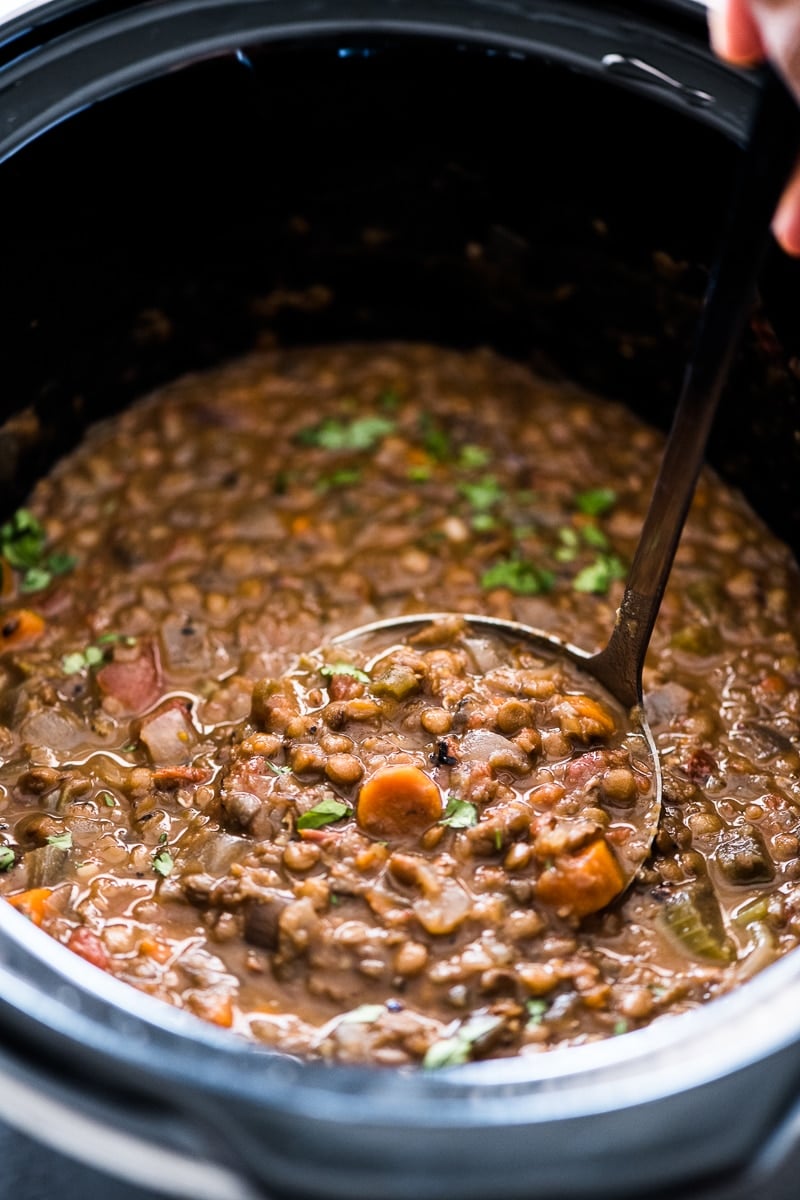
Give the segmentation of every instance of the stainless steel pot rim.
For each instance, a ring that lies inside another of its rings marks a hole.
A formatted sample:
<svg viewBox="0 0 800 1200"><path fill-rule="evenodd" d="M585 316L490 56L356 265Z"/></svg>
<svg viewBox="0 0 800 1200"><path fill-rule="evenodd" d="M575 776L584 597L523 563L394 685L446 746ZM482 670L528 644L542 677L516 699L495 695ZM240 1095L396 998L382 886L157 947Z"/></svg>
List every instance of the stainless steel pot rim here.
<svg viewBox="0 0 800 1200"><path fill-rule="evenodd" d="M405 1123L425 1125L484 1125L493 1118L507 1126L617 1110L678 1093L741 1070L800 1039L800 954L786 956L732 993L686 1014L665 1018L640 1031L604 1041L523 1057L490 1060L440 1072L325 1066L264 1051L236 1035L220 1031L101 972L40 931L9 906L0 904L0 934L6 942L0 964L0 993L4 1006L56 1037L140 1069L150 1067L161 1078L240 1097L311 1117L341 1119L341 1093L348 1093L347 1118L372 1124L391 1123L402 1108ZM21 970L11 949L15 948L30 971ZM35 976L37 968L47 971L46 987Z"/></svg>

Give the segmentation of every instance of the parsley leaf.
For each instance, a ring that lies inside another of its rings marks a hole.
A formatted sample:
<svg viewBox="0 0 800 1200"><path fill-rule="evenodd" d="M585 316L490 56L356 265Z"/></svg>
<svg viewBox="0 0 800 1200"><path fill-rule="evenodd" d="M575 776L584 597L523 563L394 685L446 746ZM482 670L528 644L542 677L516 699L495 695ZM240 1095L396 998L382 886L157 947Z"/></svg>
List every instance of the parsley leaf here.
<svg viewBox="0 0 800 1200"><path fill-rule="evenodd" d="M477 512L471 519L470 523L473 530L477 532L490 532L498 527L498 521L490 512Z"/></svg>
<svg viewBox="0 0 800 1200"><path fill-rule="evenodd" d="M589 489L578 494L575 498L575 504L579 511L591 516L599 516L609 511L616 504L617 494L612 488L600 487L602 488Z"/></svg>
<svg viewBox="0 0 800 1200"><path fill-rule="evenodd" d="M98 800L102 801L105 806L110 807L115 807L117 802L114 796L109 791L103 791L98 794Z"/></svg>
<svg viewBox="0 0 800 1200"><path fill-rule="evenodd" d="M362 670L344 661L339 661L332 664L323 665L320 669L320 674L326 677L330 678L337 675L344 675L352 677L361 682L369 683L369 675Z"/></svg>
<svg viewBox="0 0 800 1200"><path fill-rule="evenodd" d="M459 456L458 463L459 467L467 469L479 468L486 465L489 461L491 456L489 451L480 446L472 444L466 444L461 449Z"/></svg>
<svg viewBox="0 0 800 1200"><path fill-rule="evenodd" d="M289 765L278 765L268 760L266 764L277 776L284 776L290 774L292 769Z"/></svg>
<svg viewBox="0 0 800 1200"><path fill-rule="evenodd" d="M438 823L453 828L467 828L476 825L478 820L478 814L476 805L470 802L462 800L452 794L448 796L444 814Z"/></svg>
<svg viewBox="0 0 800 1200"><path fill-rule="evenodd" d="M16 856L14 850L8 846L2 846L0 849L0 871L8 871L14 864L16 860Z"/></svg>
<svg viewBox="0 0 800 1200"><path fill-rule="evenodd" d="M165 878L170 875L174 867L174 861L169 851L165 849L158 852L154 857L152 861L153 869L160 875Z"/></svg>
<svg viewBox="0 0 800 1200"><path fill-rule="evenodd" d="M43 526L27 509L21 508L0 529L0 553L12 567L22 572L20 589L24 594L42 590L49 586L54 576L66 573L76 565L76 557L63 552L45 553L47 536Z"/></svg>
<svg viewBox="0 0 800 1200"><path fill-rule="evenodd" d="M419 421L419 427L423 446L427 453L438 462L444 462L453 458L453 448L451 439L447 432L439 426L433 417L428 413L423 413Z"/></svg>
<svg viewBox="0 0 800 1200"><path fill-rule="evenodd" d="M570 527L565 526L558 529L558 534L559 544L554 553L555 559L559 562L569 562L574 560L578 553L579 541L577 533Z"/></svg>
<svg viewBox="0 0 800 1200"><path fill-rule="evenodd" d="M377 415L367 415L348 421L343 421L333 417L327 418L319 424L301 431L296 435L296 439L300 444L317 447L332 451L361 451L371 449L396 427L395 422L385 417Z"/></svg>
<svg viewBox="0 0 800 1200"><path fill-rule="evenodd" d="M616 580L625 579L626 569L622 562L617 556L608 554L599 554L593 563L579 571L572 581L572 589L578 592L589 593L602 595L606 594L611 583Z"/></svg>
<svg viewBox="0 0 800 1200"><path fill-rule="evenodd" d="M526 1000L526 1008L529 1015L528 1025L540 1025L548 1008L548 1002L540 998Z"/></svg>
<svg viewBox="0 0 800 1200"><path fill-rule="evenodd" d="M473 1046L480 1038L497 1028L502 1022L502 1018L491 1016L487 1014L480 1014L472 1017L460 1027L453 1036L434 1042L428 1049L422 1063L424 1069L438 1069L463 1064L470 1060Z"/></svg>
<svg viewBox="0 0 800 1200"><path fill-rule="evenodd" d="M10 565L21 570L39 565L43 554L46 541L46 534L42 525L27 509L21 508L0 528L0 550Z"/></svg>
<svg viewBox="0 0 800 1200"><path fill-rule="evenodd" d="M582 537L585 544L599 550L608 550L608 539L605 534L598 526L591 524L587 524L582 530Z"/></svg>
<svg viewBox="0 0 800 1200"><path fill-rule="evenodd" d="M48 844L62 850L69 850L73 844L71 832L68 831L62 834L49 836L46 840Z"/></svg>
<svg viewBox="0 0 800 1200"><path fill-rule="evenodd" d="M319 828L339 820L344 817L350 815L352 811L349 806L333 797L330 797L321 801L315 806L298 817L296 824L298 830Z"/></svg>
<svg viewBox="0 0 800 1200"><path fill-rule="evenodd" d="M527 560L519 559L509 559L497 562L481 576L481 587L487 590L503 587L522 595L535 595L550 592L555 584L554 572L539 568Z"/></svg>
<svg viewBox="0 0 800 1200"><path fill-rule="evenodd" d="M341 488L359 483L362 477L362 471L358 468L344 468L322 476L318 480L316 486L318 491L325 491L331 488Z"/></svg>
<svg viewBox="0 0 800 1200"><path fill-rule="evenodd" d="M471 507L478 512L486 512L503 499L504 493L502 488L495 477L491 475L487 475L480 480L473 482L465 482L460 484L458 490L467 500Z"/></svg>

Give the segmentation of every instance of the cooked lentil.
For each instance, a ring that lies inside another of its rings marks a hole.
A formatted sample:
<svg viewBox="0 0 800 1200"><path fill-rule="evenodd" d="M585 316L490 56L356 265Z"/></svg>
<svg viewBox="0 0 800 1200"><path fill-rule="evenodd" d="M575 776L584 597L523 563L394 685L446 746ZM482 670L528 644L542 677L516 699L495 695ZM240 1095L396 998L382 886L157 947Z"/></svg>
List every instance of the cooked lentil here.
<svg viewBox="0 0 800 1200"><path fill-rule="evenodd" d="M648 786L619 715L547 666L504 648L479 651L459 622L415 632L393 648L331 643L337 633L375 619L426 611L475 612L523 621L594 650L607 639L657 463L661 438L620 407L541 380L487 351L464 354L426 346L384 345L270 353L176 383L89 431L82 445L35 487L27 507L0 530L0 890L13 905L84 959L150 993L281 1050L339 1061L445 1066L477 1056L528 1054L619 1033L711 1000L796 946L800 928L800 673L797 566L736 495L706 471L683 539L645 670L646 703L665 771L664 812L651 857L622 896L625 838Z"/></svg>

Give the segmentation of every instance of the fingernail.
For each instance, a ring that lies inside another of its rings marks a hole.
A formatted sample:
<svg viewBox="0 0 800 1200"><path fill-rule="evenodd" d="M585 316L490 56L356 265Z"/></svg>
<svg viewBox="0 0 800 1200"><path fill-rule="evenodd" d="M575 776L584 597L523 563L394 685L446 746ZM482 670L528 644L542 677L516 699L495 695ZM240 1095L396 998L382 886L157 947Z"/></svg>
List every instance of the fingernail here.
<svg viewBox="0 0 800 1200"><path fill-rule="evenodd" d="M772 231L775 238L787 254L796 257L800 257L800 209L795 205L781 203L776 211L772 224Z"/></svg>

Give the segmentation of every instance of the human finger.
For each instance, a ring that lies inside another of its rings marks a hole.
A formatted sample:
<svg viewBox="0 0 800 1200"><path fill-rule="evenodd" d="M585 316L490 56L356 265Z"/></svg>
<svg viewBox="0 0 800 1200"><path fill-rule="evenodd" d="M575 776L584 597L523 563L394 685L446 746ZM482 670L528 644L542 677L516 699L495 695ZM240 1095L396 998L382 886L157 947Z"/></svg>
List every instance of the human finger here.
<svg viewBox="0 0 800 1200"><path fill-rule="evenodd" d="M749 0L713 0L708 12L709 30L712 47L718 56L737 66L751 65L765 58L765 49L759 24L754 14Z"/></svg>

